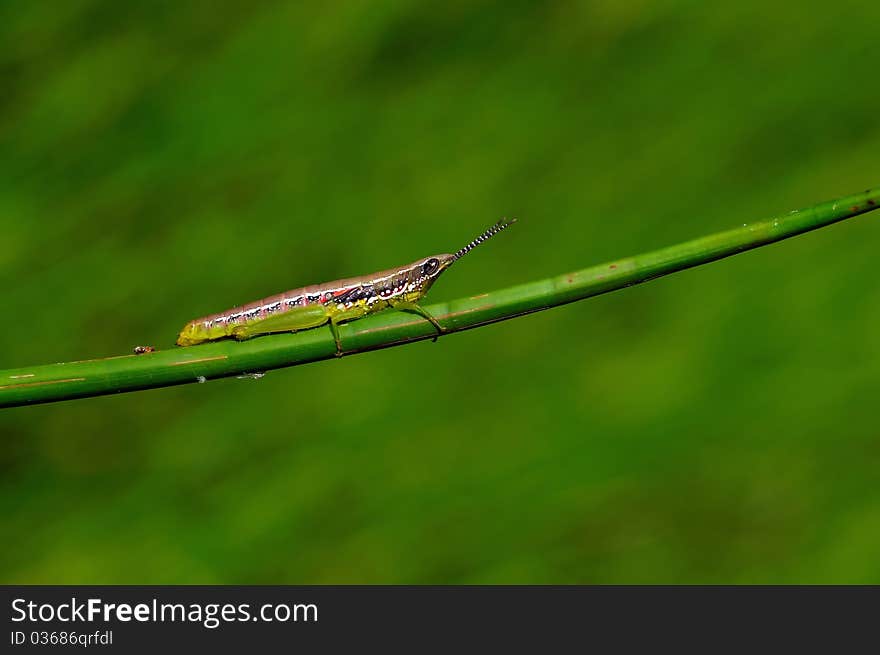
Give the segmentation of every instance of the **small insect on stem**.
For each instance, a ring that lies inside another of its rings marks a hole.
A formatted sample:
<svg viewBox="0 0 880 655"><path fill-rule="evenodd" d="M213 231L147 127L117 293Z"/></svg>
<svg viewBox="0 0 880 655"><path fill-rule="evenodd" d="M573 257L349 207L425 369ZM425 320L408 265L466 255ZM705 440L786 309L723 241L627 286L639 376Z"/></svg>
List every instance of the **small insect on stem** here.
<svg viewBox="0 0 880 655"><path fill-rule="evenodd" d="M440 254L417 260L410 264L366 275L298 288L224 311L190 321L179 334L176 345L187 346L228 338L243 340L267 334L305 330L329 324L336 344L336 355L341 356L343 352L338 329L339 325L388 308L417 314L431 323L439 335L447 330L419 304L438 277L454 263L479 245L513 224L517 219L502 219L454 254Z"/></svg>
<svg viewBox="0 0 880 655"><path fill-rule="evenodd" d="M155 352L155 348L151 346L137 346L133 348L134 354L139 355Z"/></svg>

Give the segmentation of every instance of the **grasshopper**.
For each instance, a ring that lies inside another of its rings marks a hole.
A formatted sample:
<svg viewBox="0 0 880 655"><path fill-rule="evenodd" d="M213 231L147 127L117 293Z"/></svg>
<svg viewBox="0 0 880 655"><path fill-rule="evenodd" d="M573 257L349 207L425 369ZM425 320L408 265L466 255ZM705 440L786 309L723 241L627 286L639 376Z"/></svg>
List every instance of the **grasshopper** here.
<svg viewBox="0 0 880 655"><path fill-rule="evenodd" d="M180 332L177 341L177 346L189 346L225 338L244 340L267 334L306 330L329 324L336 346L336 356L343 355L338 329L339 325L388 308L417 314L429 321L440 335L447 330L419 304L441 273L474 248L514 223L516 219L502 219L454 254L440 254L417 260L410 264L366 275L298 288L190 321Z"/></svg>

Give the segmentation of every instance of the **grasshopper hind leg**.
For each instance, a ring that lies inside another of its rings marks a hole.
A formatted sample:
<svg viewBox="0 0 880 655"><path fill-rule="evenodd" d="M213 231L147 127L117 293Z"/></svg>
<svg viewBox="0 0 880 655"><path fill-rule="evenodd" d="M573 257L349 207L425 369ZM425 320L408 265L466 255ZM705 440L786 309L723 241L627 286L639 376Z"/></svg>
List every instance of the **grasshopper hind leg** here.
<svg viewBox="0 0 880 655"><path fill-rule="evenodd" d="M293 332L314 328L326 324L330 319L329 313L323 305L315 304L301 307L296 307L287 311L232 327L229 333L230 336L240 341L263 335L276 333Z"/></svg>
<svg viewBox="0 0 880 655"><path fill-rule="evenodd" d="M332 319L328 323L334 339L336 347L335 357L342 357L343 353L338 328L338 322Z"/></svg>
<svg viewBox="0 0 880 655"><path fill-rule="evenodd" d="M341 343L338 327L342 323L358 319L362 317L368 313L367 309L362 306L354 306L343 310L332 313L329 322L330 328L336 344L336 356L340 358L344 354Z"/></svg>

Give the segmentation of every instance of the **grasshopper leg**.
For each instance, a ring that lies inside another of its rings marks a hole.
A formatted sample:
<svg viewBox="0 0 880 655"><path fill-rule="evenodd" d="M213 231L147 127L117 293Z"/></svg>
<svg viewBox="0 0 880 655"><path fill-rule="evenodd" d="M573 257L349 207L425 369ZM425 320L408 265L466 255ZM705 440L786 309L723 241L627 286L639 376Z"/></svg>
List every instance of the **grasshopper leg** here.
<svg viewBox="0 0 880 655"><path fill-rule="evenodd" d="M417 303L409 301L392 301L391 306L396 309L407 312L416 314L428 320L434 327L437 330L438 336L446 333L448 330L444 327L426 310ZM437 335L431 340L436 342Z"/></svg>
<svg viewBox="0 0 880 655"><path fill-rule="evenodd" d="M343 353L338 328L338 322L332 319L328 322L335 341L336 346L336 350L335 357L342 357Z"/></svg>
<svg viewBox="0 0 880 655"><path fill-rule="evenodd" d="M367 311L364 307L358 306L353 307L336 312L332 314L329 322L331 330L333 334L337 349L336 354L337 358L344 355L339 334L338 327L341 323L357 319L365 315Z"/></svg>
<svg viewBox="0 0 880 655"><path fill-rule="evenodd" d="M320 326L328 322L330 318L328 311L323 305L315 304L300 307L296 307L288 311L272 315L265 318L233 326L228 334L238 340L245 340L250 338L267 334L287 332L294 332Z"/></svg>

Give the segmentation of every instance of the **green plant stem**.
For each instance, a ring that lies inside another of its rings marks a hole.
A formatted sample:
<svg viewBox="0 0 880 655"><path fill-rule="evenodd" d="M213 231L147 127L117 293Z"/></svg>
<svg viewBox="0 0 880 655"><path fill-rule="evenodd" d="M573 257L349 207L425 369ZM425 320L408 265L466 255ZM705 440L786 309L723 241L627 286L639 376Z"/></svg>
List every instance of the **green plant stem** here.
<svg viewBox="0 0 880 655"><path fill-rule="evenodd" d="M637 284L781 240L880 208L880 188L658 250L558 276L432 306L426 308L452 333L546 309ZM335 344L329 329L319 328L296 333L260 337L246 342L222 341L197 346L93 360L37 366L0 371L0 408L170 386L263 371L334 358ZM433 338L436 330L423 318L389 310L342 326L340 332L346 355Z"/></svg>

